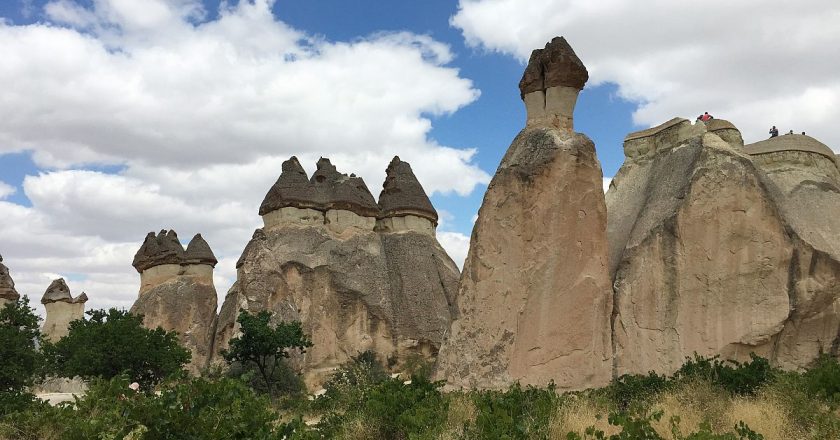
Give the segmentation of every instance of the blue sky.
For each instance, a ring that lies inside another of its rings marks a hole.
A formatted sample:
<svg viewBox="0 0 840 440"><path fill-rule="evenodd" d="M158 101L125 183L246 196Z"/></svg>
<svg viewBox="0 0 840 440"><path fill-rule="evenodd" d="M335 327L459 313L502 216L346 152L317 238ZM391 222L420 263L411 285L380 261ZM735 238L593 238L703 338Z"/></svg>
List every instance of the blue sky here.
<svg viewBox="0 0 840 440"><path fill-rule="evenodd" d="M517 86L529 52L556 35L565 35L590 70L590 81L578 100L574 126L594 140L605 177L615 175L623 160L621 141L627 133L680 116L692 118L705 110L736 123L749 143L763 138L769 125L809 132L833 147L840 144L833 121L840 108L840 25L840 7L830 0L805 0L802 7L777 0L703 3L611 0L595 3L585 0L318 1L258 0L228 2L189 0L7 0L0 3L1 81L12 86L0 90L0 211L0 249L22 291L38 297L53 276L66 276L74 291L88 290L92 306L131 305L139 279L129 264L146 231L175 227L185 243L193 233L203 233L221 259L216 280L221 296L235 277L233 264L259 221L256 208L287 157L297 154L311 173L318 155L330 156L341 172L361 174L377 196L386 165L395 153L410 161L443 217L438 238L460 264L487 184L512 139L523 126L525 114Z"/></svg>

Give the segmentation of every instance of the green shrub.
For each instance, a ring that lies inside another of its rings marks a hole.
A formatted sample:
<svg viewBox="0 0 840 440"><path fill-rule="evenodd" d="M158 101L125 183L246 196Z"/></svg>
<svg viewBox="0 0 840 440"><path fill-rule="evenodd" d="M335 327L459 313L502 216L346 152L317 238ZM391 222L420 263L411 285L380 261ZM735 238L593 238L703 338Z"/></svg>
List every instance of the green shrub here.
<svg viewBox="0 0 840 440"><path fill-rule="evenodd" d="M348 437L347 428L357 421L362 421L375 438L388 439L407 439L434 438L434 433L441 428L448 409L448 402L439 390L443 383L428 381L425 377L415 376L407 384L398 379L388 378L370 387L368 391L361 394L362 398L358 405L346 407L343 413L332 412L318 428L325 438Z"/></svg>
<svg viewBox="0 0 840 440"><path fill-rule="evenodd" d="M183 371L183 367L190 359L190 353L180 346L175 332L167 332L160 328L153 330L143 327L142 323L143 317L131 314L126 311L113 308L109 310L91 310L86 313L89 318L70 322L68 335L54 344L45 344L44 349L55 373L64 377L102 378L109 379L125 374L146 389L150 389L167 377Z"/></svg>
<svg viewBox="0 0 840 440"><path fill-rule="evenodd" d="M259 373L257 377L261 380L260 388L273 398L281 386L288 386L288 375L290 369L284 360L289 357L290 350L296 349L304 354L306 348L311 347L312 343L303 332L300 322L280 322L272 328L271 321L271 311L261 311L254 316L243 310L236 320L240 325L241 336L231 339L228 349L223 352L224 358L230 363L238 363L247 369L252 369ZM281 385L281 380L287 383Z"/></svg>
<svg viewBox="0 0 840 440"><path fill-rule="evenodd" d="M759 389L773 379L777 372L770 365L768 360L750 353L751 360L744 363L729 360L721 361L718 356L707 358L695 354L693 359L688 358L681 368L673 375L676 380L690 380L701 379L720 386L734 395L750 396L755 394Z"/></svg>
<svg viewBox="0 0 840 440"><path fill-rule="evenodd" d="M650 398L661 392L666 390L671 383L667 376L657 374L651 371L646 375L623 375L613 380L602 392L622 411L626 411L632 406L644 406L649 402Z"/></svg>
<svg viewBox="0 0 840 440"><path fill-rule="evenodd" d="M364 402L371 389L388 378L384 368L378 361L374 352L366 351L354 357L339 368L336 372L324 385L325 393L316 400L314 405L317 409L326 410L336 410L342 408L356 407Z"/></svg>
<svg viewBox="0 0 840 440"><path fill-rule="evenodd" d="M34 397L28 393L28 389L40 374L44 363L43 357L37 346L42 340L38 323L39 319L34 310L30 307L28 298L25 296L17 301L8 303L0 309L0 367L0 417L32 402Z"/></svg>
<svg viewBox="0 0 840 440"><path fill-rule="evenodd" d="M561 404L561 398L557 393L553 383L543 389L530 386L523 388L517 383L504 392L494 391L485 391L475 392L474 401L478 413L475 422L466 429L465 436L469 438L520 439L537 439L546 438L549 424L551 418Z"/></svg>
<svg viewBox="0 0 840 440"><path fill-rule="evenodd" d="M803 375L805 389L810 395L819 397L825 400L835 407L840 403L840 364L836 358L830 355L824 354L817 359Z"/></svg>
<svg viewBox="0 0 840 440"><path fill-rule="evenodd" d="M76 399L75 404L68 404L55 408L42 408L37 412L30 413L39 417L41 429L47 425L54 438L65 440L111 439L156 440L173 439L209 440L220 439L280 439L274 425L277 415L271 408L267 399L257 395L245 385L230 379L211 381L199 378L164 384L159 394L131 391L128 376L121 376L110 380L93 380L86 396ZM25 439L36 429L31 422L18 429Z"/></svg>
<svg viewBox="0 0 840 440"><path fill-rule="evenodd" d="M666 440L652 426L652 422L658 422L663 416L662 410L650 413L638 415L632 412L611 413L608 418L609 425L621 428L618 433L609 435L591 426L581 435L570 431L566 436L567 440ZM708 422L701 423L698 430L683 437L679 427L679 417L672 417L669 421L673 440L763 440L763 436L753 431L745 424L741 422L734 426L733 431L725 433L715 433Z"/></svg>

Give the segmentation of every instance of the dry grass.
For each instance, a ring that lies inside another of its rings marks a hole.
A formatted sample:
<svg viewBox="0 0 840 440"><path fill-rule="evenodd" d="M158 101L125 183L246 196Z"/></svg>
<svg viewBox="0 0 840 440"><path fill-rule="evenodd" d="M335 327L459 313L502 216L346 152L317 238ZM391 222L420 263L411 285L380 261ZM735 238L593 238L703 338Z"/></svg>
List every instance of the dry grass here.
<svg viewBox="0 0 840 440"><path fill-rule="evenodd" d="M572 432L583 434L588 427L593 426L609 435L620 432L617 428L609 425L607 418L610 409L603 405L598 403L587 397L577 397L568 401L560 407L549 423L549 439L565 439L567 433Z"/></svg>
<svg viewBox="0 0 840 440"><path fill-rule="evenodd" d="M744 422L753 430L763 435L765 440L783 440L804 439L808 437L804 432L798 432L795 422L791 421L780 403L773 399L763 396L753 399L736 398L731 404L731 409L727 414L727 421L731 427L740 421Z"/></svg>
<svg viewBox="0 0 840 440"><path fill-rule="evenodd" d="M477 410L471 397L463 393L458 392L450 395L449 408L444 428L438 438L440 440L456 440L462 437L464 429L464 425L475 421L477 414Z"/></svg>

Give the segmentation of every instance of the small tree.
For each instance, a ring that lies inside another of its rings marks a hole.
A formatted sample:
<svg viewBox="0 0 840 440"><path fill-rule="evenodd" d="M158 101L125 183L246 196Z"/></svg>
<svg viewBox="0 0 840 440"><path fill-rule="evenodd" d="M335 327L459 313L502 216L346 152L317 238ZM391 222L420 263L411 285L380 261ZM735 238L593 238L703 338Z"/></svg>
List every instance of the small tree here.
<svg viewBox="0 0 840 440"><path fill-rule="evenodd" d="M142 327L143 315L134 315L123 310L113 309L107 310L91 310L86 313L90 318L71 321L68 335L54 344L49 344L44 348L57 374L66 377L80 376L84 378L100 377L108 380L121 374L126 374L131 380L139 382L144 388L150 388L169 376L182 371L184 366L190 360L191 354L178 343L177 333L165 331L159 327L153 330Z"/></svg>
<svg viewBox="0 0 840 440"><path fill-rule="evenodd" d="M42 340L38 324L39 318L35 313L34 309L29 306L29 301L26 296L16 301L8 303L0 309L0 414L6 413L15 406L31 400L31 396L26 389L33 384L37 376L41 373L43 365L43 357L38 349L38 345Z"/></svg>
<svg viewBox="0 0 840 440"><path fill-rule="evenodd" d="M290 357L290 349L297 349L302 353L313 344L304 333L300 321L282 322L273 327L270 325L271 315L270 311L262 311L255 315L251 315L246 311L242 311L237 319L241 327L242 335L231 340L229 349L223 352L224 358L229 362L238 362L244 365L252 365L256 367L270 396L274 395L275 384L278 380L275 374L278 368L283 368L284 359Z"/></svg>

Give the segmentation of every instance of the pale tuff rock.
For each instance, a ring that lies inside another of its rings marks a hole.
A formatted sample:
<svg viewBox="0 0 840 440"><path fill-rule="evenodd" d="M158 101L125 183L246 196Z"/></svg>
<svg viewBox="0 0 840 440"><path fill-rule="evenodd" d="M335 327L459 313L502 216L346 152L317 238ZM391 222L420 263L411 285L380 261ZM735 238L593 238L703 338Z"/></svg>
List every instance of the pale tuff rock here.
<svg viewBox="0 0 840 440"><path fill-rule="evenodd" d="M7 303L16 301L21 297L16 290L14 282L10 275L9 270L3 263L3 259L0 255L0 307L3 307Z"/></svg>
<svg viewBox="0 0 840 440"><path fill-rule="evenodd" d="M583 64L563 37L556 37L543 48L534 50L519 85L521 96L526 106L528 126L542 124L573 131L573 113L578 95L588 79L588 72Z"/></svg>
<svg viewBox="0 0 840 440"><path fill-rule="evenodd" d="M211 356L217 304L217 296L213 281L213 269L218 261L207 243L198 233L190 242L185 252L174 231L164 230L157 234L149 233L134 259L134 266L141 275L141 286L138 298L131 309L131 313L144 316L144 326L154 329L158 327L178 333L181 343L191 352L192 358L189 368L195 374L206 366Z"/></svg>
<svg viewBox="0 0 840 440"><path fill-rule="evenodd" d="M487 190L472 235L469 253L464 266L457 302L459 314L440 353L437 376L454 387L505 388L515 382L544 386L552 381L562 390L580 389L605 385L611 378L611 342L609 321L612 299L607 263L606 214L602 186L602 174L593 143L585 135L569 132L570 126L529 124L512 143ZM554 39L545 51L559 46L562 63L545 62L538 51L533 55L522 84L523 95L527 97L536 63L540 62L542 78L570 78L561 84L581 88L586 79L585 70L563 40ZM545 66L572 70L568 72L544 71Z"/></svg>
<svg viewBox="0 0 840 440"><path fill-rule="evenodd" d="M692 354L745 360L752 351L783 367L803 367L822 350L831 351L837 338L837 260L812 248L817 239L796 234L797 214L785 206L785 192L775 180L792 182L791 187L819 187L807 200L819 200L820 194L836 196L836 170L833 160L822 154L805 153L823 158L826 164L813 166L818 160L803 160L797 156L814 145L775 149L763 145L745 147L738 131L726 121L705 124L676 119L654 128L629 135L624 142L626 161L613 180L606 197L609 215L610 271L614 282L615 300L613 318L615 374L656 372L672 373ZM837 200L812 206L803 216L821 214L823 228L807 227L830 236L832 218L823 211L837 205ZM819 184L811 185L814 173L823 176ZM757 152L755 157L742 152Z"/></svg>
<svg viewBox="0 0 840 440"><path fill-rule="evenodd" d="M260 209L266 227L257 230L237 263L238 275L221 308L217 324L215 352L219 353L238 332L236 319L240 310L250 311L271 310L277 320L299 320L315 345L302 357L294 359L309 387L317 387L340 365L363 351L373 350L382 362L396 362L395 369L413 356L433 362L450 322L459 274L458 269L434 237L434 226L429 219L438 217L431 205L422 205L422 199L428 200L418 182L415 187L406 176L411 168L396 160L388 173L394 183L414 199L405 201L389 195L385 212L376 203L361 178L340 174L327 159L319 160L317 170L310 180L295 159L284 162L282 175L268 193ZM398 231L375 228L377 219L410 218L422 219L432 230L421 233L405 228Z"/></svg>
<svg viewBox="0 0 840 440"><path fill-rule="evenodd" d="M62 278L53 281L46 290L41 300L46 310L46 318L41 330L47 339L53 342L57 341L68 334L70 322L84 318L84 305L88 299L87 295L83 293L76 298L73 298L67 285L64 279Z"/></svg>

